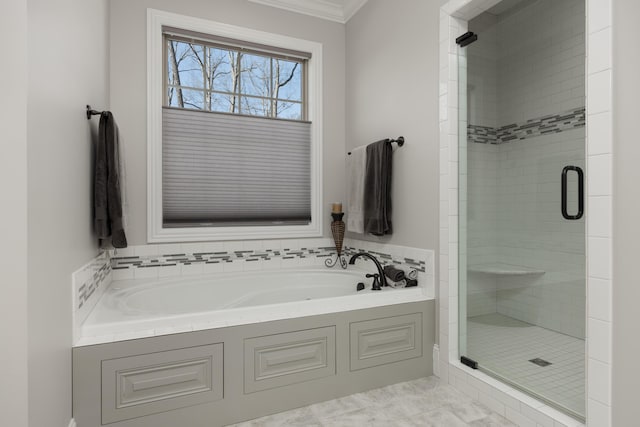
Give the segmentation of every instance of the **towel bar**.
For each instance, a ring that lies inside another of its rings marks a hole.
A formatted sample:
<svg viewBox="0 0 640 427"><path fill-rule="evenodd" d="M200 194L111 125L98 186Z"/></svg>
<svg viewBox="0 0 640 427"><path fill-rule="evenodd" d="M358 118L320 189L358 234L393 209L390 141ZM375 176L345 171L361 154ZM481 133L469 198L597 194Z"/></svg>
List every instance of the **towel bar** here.
<svg viewBox="0 0 640 427"><path fill-rule="evenodd" d="M386 142L390 144L395 142L396 144L397 142L398 147L402 147L403 146L405 142L405 138L402 136L400 136L396 139L386 139ZM348 152L348 155L351 155L351 152Z"/></svg>

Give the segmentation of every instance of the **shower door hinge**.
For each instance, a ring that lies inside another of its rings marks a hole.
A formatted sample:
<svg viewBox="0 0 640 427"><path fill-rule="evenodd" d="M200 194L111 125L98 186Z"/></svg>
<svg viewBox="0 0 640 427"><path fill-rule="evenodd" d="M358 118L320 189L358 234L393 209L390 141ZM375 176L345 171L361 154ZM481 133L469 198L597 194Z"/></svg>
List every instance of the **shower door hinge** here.
<svg viewBox="0 0 640 427"><path fill-rule="evenodd" d="M478 35L472 32L468 32L456 38L456 42L460 47L464 47L474 42L478 39Z"/></svg>
<svg viewBox="0 0 640 427"><path fill-rule="evenodd" d="M478 363L475 361L471 359L464 356L461 356L460 360L462 364L463 364L473 369L478 369Z"/></svg>

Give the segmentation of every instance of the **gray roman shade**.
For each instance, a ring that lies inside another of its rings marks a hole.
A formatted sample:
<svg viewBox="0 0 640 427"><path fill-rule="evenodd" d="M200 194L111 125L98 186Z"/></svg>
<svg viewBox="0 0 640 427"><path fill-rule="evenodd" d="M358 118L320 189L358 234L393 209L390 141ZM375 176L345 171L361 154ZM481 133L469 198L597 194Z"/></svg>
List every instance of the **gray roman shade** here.
<svg viewBox="0 0 640 427"><path fill-rule="evenodd" d="M163 107L163 227L296 224L308 224L311 219L310 153L311 141L309 122L283 120Z"/></svg>

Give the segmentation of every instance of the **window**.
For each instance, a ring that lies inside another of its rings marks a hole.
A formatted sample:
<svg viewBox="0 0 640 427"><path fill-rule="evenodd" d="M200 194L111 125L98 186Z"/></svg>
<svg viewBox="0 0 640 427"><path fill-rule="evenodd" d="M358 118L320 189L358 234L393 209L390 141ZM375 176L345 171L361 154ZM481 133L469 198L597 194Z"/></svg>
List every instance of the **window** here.
<svg viewBox="0 0 640 427"><path fill-rule="evenodd" d="M320 196L321 88L320 84L321 46L315 43L153 10L149 10L149 97L149 178L148 241L155 242L270 238L281 237L310 237L321 235Z"/></svg>
<svg viewBox="0 0 640 427"><path fill-rule="evenodd" d="M303 98L304 88L304 70L308 56L300 53L301 58L280 56L258 51L253 52L230 45L208 43L165 32L166 77L165 75L167 97L165 105L178 108L296 120L304 120L306 111Z"/></svg>

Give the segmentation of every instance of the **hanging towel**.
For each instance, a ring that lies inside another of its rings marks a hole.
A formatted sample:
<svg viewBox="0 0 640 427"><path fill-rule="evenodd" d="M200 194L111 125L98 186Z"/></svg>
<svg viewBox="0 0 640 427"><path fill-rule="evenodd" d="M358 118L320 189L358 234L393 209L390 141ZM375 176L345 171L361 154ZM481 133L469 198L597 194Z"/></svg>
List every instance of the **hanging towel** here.
<svg viewBox="0 0 640 427"><path fill-rule="evenodd" d="M391 145L387 140L380 140L367 146L366 150L367 154L365 176L364 201L364 224L365 232L378 236L392 234L391 209L392 211L391 200L392 157L393 153Z"/></svg>
<svg viewBox="0 0 640 427"><path fill-rule="evenodd" d="M123 216L120 167L121 165L119 149L118 129L111 112L106 111L101 113L95 159L94 202L94 227L102 247L108 246L109 241L114 248L127 248L127 242L123 222Z"/></svg>
<svg viewBox="0 0 640 427"><path fill-rule="evenodd" d="M364 193L366 160L366 145L353 149L350 156L347 156L347 192L348 196L347 211L347 230L356 233L364 233Z"/></svg>

